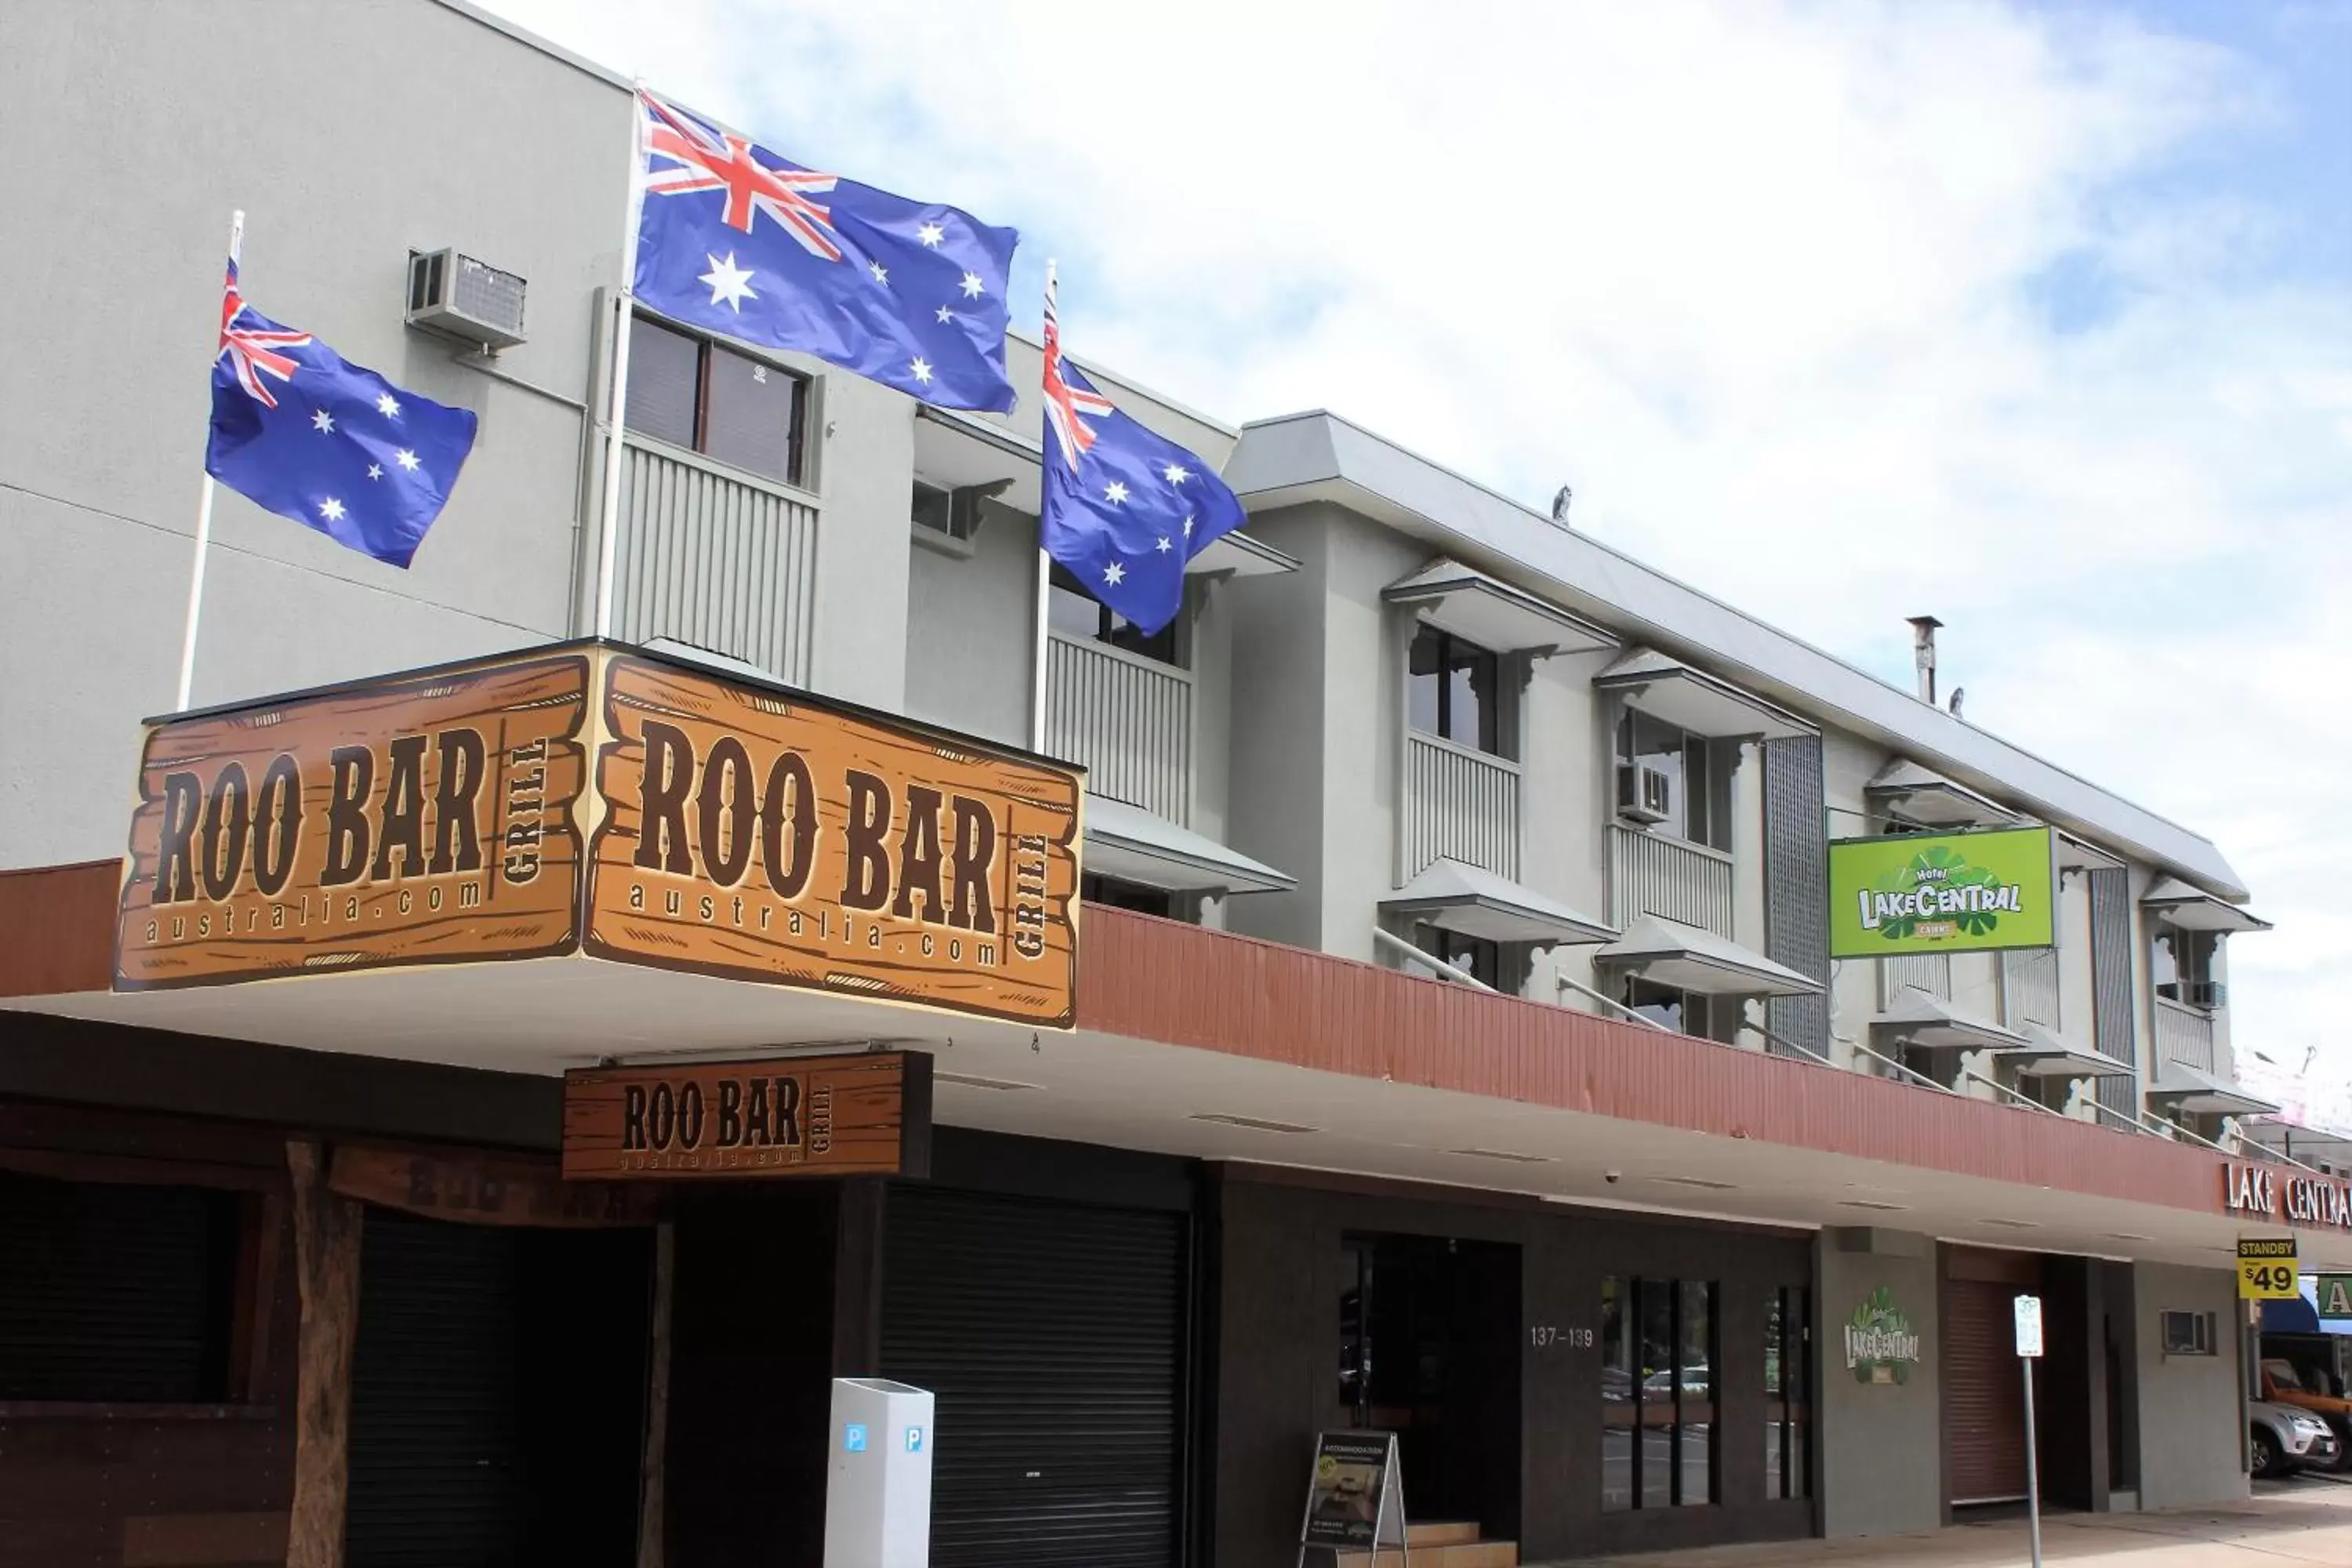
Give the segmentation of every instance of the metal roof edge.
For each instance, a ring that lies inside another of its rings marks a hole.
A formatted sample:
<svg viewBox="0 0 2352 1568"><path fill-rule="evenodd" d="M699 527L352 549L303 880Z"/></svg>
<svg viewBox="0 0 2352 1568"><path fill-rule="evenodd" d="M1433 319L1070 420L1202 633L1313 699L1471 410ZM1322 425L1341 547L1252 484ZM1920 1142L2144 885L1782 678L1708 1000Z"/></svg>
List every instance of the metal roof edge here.
<svg viewBox="0 0 2352 1568"><path fill-rule="evenodd" d="M1991 732L1928 706L1887 681L1594 538L1554 524L1515 500L1335 414L1319 408L1244 424L1244 443L1254 431L1319 421L1442 482L1465 489L1528 531L1525 539L1486 539L1394 493L1374 477L1350 470L1349 443L1328 439L1334 473L1264 476L1244 496L1334 480L1404 510L1439 531L1607 607L1613 614L1703 653L1706 659L1805 699L1797 708L1891 737L1924 764L1990 777L2023 805L2080 833L2085 829L2177 871L2234 902L2249 894L2211 840ZM1654 595L1683 602L1643 606L1627 603L1604 586L1581 584L1558 552L1580 548L1602 557L1600 566L1624 568ZM1753 652L1782 659L1781 668L1744 661L1726 645L1725 631L1764 644ZM2069 804L2066 785L2096 798ZM1995 753L1970 760L1969 751Z"/></svg>
<svg viewBox="0 0 2352 1568"><path fill-rule="evenodd" d="M501 34L541 54L634 95L635 80L614 69L586 58L469 0L433 0L437 5Z"/></svg>

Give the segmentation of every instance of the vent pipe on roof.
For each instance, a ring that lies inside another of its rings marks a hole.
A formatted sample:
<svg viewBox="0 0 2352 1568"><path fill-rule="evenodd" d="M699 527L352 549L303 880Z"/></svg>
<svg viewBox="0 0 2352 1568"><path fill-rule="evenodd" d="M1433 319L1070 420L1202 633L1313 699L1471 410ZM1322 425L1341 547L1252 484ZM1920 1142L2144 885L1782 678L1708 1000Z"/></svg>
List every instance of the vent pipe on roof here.
<svg viewBox="0 0 2352 1568"><path fill-rule="evenodd" d="M1937 663L1936 631L1943 623L1932 616L1920 616L1908 618L1914 631L1915 663L1917 674L1917 696L1931 707L1936 704L1936 672Z"/></svg>

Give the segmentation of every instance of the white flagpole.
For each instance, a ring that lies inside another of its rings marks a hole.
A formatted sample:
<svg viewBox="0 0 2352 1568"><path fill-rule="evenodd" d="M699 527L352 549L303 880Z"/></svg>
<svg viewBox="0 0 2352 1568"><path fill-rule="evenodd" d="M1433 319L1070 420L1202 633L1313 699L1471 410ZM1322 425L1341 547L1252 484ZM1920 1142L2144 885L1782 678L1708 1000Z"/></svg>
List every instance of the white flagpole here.
<svg viewBox="0 0 2352 1568"><path fill-rule="evenodd" d="M615 328L605 432L606 441L600 506L598 574L595 587L594 634L599 639L611 636L613 587L623 455L626 385L633 323L634 285L645 162L643 86L641 79L633 88L630 109L632 118L631 163L621 259L621 284L614 317Z"/></svg>
<svg viewBox="0 0 2352 1568"><path fill-rule="evenodd" d="M1051 584L1051 558L1044 547L1044 487L1047 479L1041 469L1038 557L1035 576L1032 703L1029 749L1039 753L1045 750L1045 712L1049 644L1048 632ZM1057 261L1048 258L1045 283L1045 299L1049 315L1056 311ZM1044 445L1044 405L1041 398L1041 450Z"/></svg>
<svg viewBox="0 0 2352 1568"><path fill-rule="evenodd" d="M202 596L216 484L207 468L204 476L194 541L193 565L186 608L183 651L178 678L174 711L185 711L190 705L194 666L198 637ZM232 265L239 262L245 216L240 208L233 212L227 258Z"/></svg>

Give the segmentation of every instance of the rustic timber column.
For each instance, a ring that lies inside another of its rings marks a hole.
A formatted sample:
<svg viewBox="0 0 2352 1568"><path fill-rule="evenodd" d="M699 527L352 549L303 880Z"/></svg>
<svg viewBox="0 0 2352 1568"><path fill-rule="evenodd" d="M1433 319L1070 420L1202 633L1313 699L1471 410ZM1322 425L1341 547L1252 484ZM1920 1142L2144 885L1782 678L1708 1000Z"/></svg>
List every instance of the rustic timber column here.
<svg viewBox="0 0 2352 1568"><path fill-rule="evenodd" d="M666 1218L656 1225L649 1365L641 1477L641 1501L635 1568L665 1568L665 1477L668 1420L675 1256L675 1224Z"/></svg>
<svg viewBox="0 0 2352 1568"><path fill-rule="evenodd" d="M288 1568L341 1568L343 1562L352 1363L357 1326L362 1206L329 1190L323 1149L315 1142L289 1140L299 1305L294 1481L287 1558Z"/></svg>

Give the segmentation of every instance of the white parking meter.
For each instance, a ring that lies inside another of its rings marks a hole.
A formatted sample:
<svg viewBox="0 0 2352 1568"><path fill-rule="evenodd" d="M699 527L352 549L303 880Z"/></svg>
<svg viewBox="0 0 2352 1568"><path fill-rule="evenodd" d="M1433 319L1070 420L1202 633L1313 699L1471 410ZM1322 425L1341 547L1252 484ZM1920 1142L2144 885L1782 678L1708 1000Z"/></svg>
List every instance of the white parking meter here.
<svg viewBox="0 0 2352 1568"><path fill-rule="evenodd" d="M929 1391L881 1379L836 1378L833 1382L824 1568L929 1568L933 1398Z"/></svg>

